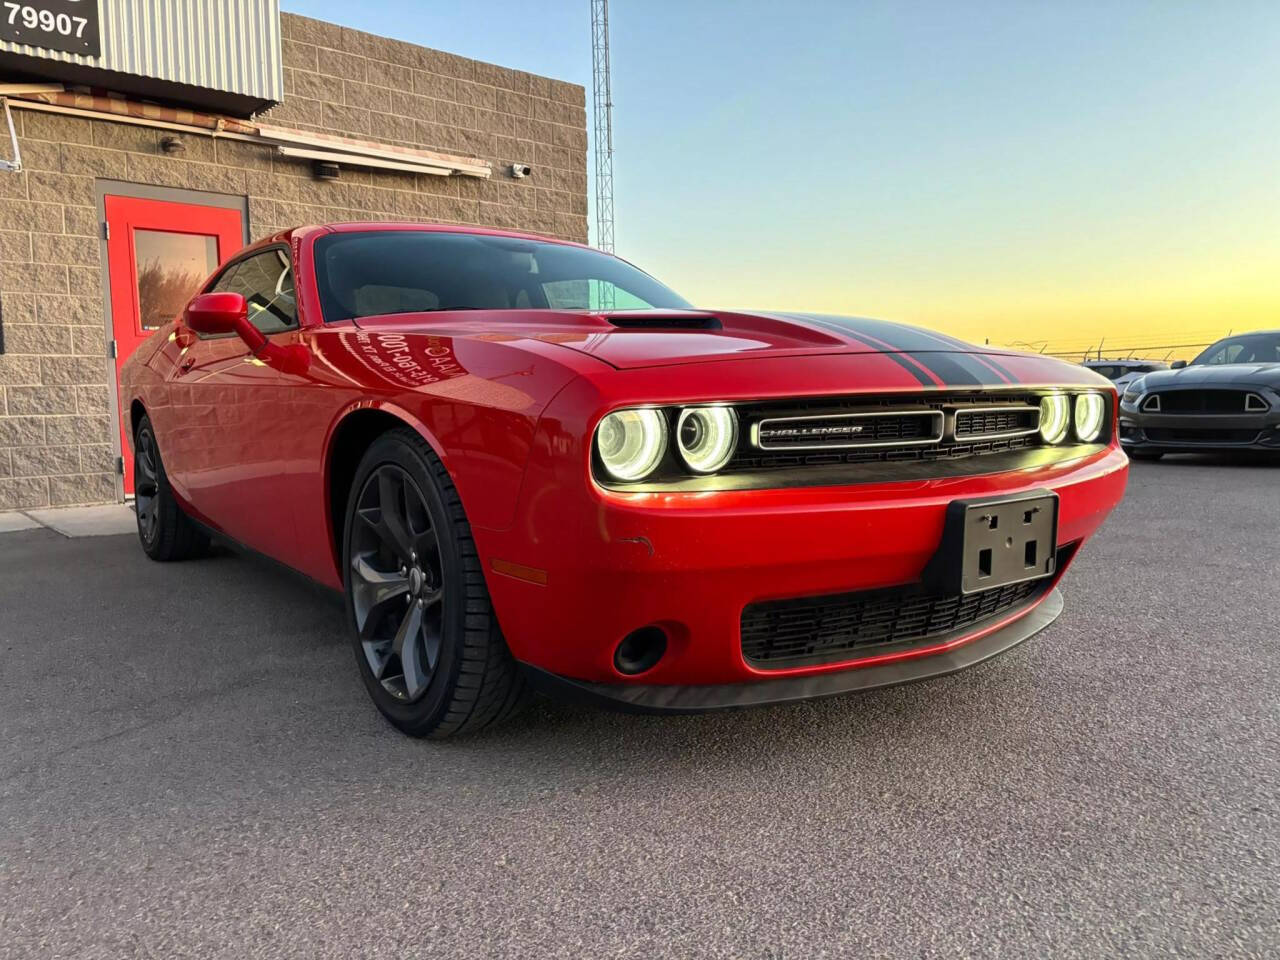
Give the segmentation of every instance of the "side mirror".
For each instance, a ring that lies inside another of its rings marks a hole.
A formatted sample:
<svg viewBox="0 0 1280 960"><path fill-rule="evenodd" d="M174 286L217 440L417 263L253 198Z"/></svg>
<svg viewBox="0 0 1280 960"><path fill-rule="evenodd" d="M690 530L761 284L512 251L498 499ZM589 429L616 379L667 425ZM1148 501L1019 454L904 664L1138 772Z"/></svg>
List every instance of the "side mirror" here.
<svg viewBox="0 0 1280 960"><path fill-rule="evenodd" d="M247 302L241 294L226 292L203 293L192 299L184 313L185 325L199 334L212 335L235 333L247 344L255 355L267 344L265 336L247 320Z"/></svg>
<svg viewBox="0 0 1280 960"><path fill-rule="evenodd" d="M280 345L271 343L263 333L247 319L248 308L245 298L238 293L217 292L198 295L189 303L184 313L184 325L191 330L204 335L236 334L249 348L253 356L287 373L302 376L309 368L311 356L309 350L300 344Z"/></svg>
<svg viewBox="0 0 1280 960"><path fill-rule="evenodd" d="M1171 369L1181 369L1187 366L1187 360L1175 360L1171 365Z"/></svg>

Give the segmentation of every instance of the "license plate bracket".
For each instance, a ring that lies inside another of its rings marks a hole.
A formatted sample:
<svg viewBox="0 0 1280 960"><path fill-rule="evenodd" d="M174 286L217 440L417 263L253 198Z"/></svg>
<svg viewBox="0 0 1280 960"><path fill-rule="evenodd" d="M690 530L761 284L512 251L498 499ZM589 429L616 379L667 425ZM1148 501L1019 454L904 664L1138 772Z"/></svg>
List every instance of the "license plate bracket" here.
<svg viewBox="0 0 1280 960"><path fill-rule="evenodd" d="M1056 571L1058 496L1050 490L1034 490L1022 494L957 500L948 504L941 545L927 572L927 577L947 593L966 595L1052 575Z"/></svg>

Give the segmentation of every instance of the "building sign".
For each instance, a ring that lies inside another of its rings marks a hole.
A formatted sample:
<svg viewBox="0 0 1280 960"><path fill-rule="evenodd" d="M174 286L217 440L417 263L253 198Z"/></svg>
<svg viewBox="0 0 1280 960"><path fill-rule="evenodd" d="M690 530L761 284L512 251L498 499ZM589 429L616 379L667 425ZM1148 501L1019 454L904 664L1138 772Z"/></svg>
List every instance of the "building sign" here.
<svg viewBox="0 0 1280 960"><path fill-rule="evenodd" d="M95 57L101 55L98 0L0 0L0 38L13 43Z"/></svg>

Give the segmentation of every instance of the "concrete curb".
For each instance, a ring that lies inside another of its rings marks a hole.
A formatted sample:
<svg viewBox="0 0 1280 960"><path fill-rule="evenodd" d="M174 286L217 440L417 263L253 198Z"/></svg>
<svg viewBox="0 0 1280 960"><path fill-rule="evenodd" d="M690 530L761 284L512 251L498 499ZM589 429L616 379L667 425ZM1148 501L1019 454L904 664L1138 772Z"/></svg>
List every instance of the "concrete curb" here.
<svg viewBox="0 0 1280 960"><path fill-rule="evenodd" d="M136 531L136 519L132 507L123 503L97 506L36 509L22 511L0 512L0 533L34 529L45 527L65 537L72 538L128 534Z"/></svg>

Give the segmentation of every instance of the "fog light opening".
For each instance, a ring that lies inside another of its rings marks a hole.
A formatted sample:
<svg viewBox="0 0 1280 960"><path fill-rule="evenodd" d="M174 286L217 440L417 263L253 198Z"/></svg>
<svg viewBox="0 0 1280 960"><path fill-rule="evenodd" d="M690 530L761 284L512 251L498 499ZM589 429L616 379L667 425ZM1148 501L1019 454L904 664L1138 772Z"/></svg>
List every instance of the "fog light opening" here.
<svg viewBox="0 0 1280 960"><path fill-rule="evenodd" d="M661 628L654 626L647 626L629 633L618 645L614 658L615 666L620 673L628 675L636 675L647 671L656 665L665 653L667 648L667 635Z"/></svg>

